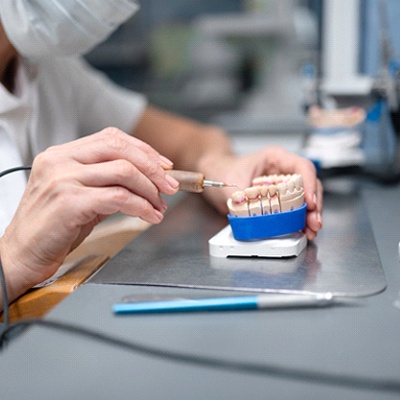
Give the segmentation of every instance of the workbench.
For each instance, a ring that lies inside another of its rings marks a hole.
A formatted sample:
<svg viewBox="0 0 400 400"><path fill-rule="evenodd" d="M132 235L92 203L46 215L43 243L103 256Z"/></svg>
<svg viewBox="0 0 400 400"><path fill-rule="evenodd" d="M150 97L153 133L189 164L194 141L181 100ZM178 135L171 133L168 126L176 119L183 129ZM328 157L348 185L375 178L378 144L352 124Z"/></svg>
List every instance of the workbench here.
<svg viewBox="0 0 400 400"><path fill-rule="evenodd" d="M215 216L215 227L203 223L215 211L195 199L198 227L184 226L185 221L191 222L187 209L181 209L182 219L177 223L174 213L183 205L179 202L171 208L162 224L145 230L90 278L69 295L45 317L44 321L59 321L96 331L140 346L135 350L47 327L33 326L16 338L0 355L0 398L9 400L82 399L245 399L399 399L400 392L381 390L374 386L374 379L400 383L400 275L398 246L400 238L400 215L399 210L400 186L385 186L368 182L357 182L356 186L341 186L341 211L336 218L329 189L326 194L325 230L330 232L336 223L345 225L347 252L351 254L352 246L362 246L364 232L353 230L354 221L346 212L346 203L351 210L354 192L363 206L361 220L367 221L371 229L374 247L379 255L377 269L382 268L383 276L378 274L377 282L371 282L370 294L328 308L175 314L129 316L114 316L111 310L112 305L126 296L174 296L181 297L238 295L229 282L224 288L207 289L191 288L186 282L192 274L194 280L198 278L195 267L176 286L163 279L153 284L144 283L150 276L142 277L143 283L124 284L118 278L123 271L131 280L136 258L140 261L141 253L135 244L143 242L143 234L168 245L167 255L179 258L185 251L175 239L182 236L187 228L199 232L193 238L193 248L204 255L207 250L207 240L223 223ZM318 273L331 266L318 249L327 249L333 236L321 233L306 250L314 249L314 276L302 281L307 288L323 289L318 283ZM353 264L360 260L367 265L369 261L354 247ZM228 361L227 365L203 364L202 357L208 359ZM165 352L189 355L187 359L171 359ZM361 277L354 273L347 282L356 282ZM123 267L120 262L127 254L132 254ZM149 355L140 345L150 347L153 353ZM190 259L185 256L184 261L190 271ZM342 274L347 265L337 265ZM168 240L161 240L166 231L169 235ZM194 266L199 263L193 255ZM348 265L349 272L355 265ZM369 380L371 387L364 386ZM302 370L303 375L294 375Z"/></svg>

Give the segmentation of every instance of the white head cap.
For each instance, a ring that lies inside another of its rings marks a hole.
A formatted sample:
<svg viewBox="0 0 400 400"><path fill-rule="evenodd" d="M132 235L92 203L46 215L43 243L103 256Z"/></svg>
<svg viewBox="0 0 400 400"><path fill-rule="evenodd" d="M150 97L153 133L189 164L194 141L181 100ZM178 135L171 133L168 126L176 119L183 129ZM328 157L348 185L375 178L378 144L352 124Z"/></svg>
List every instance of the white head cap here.
<svg viewBox="0 0 400 400"><path fill-rule="evenodd" d="M88 51L104 40L115 30L138 10L139 6L135 0L0 0L0 18L8 37L19 53L27 57L39 57L47 55L65 56L82 54Z"/></svg>

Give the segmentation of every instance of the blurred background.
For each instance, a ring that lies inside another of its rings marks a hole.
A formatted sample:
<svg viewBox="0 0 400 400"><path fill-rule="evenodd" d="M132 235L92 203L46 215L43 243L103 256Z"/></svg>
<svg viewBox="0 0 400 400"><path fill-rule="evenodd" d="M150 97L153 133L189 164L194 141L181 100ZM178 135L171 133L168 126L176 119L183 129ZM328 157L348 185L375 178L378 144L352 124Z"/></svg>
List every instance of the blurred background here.
<svg viewBox="0 0 400 400"><path fill-rule="evenodd" d="M141 10L108 40L86 57L92 64L105 72L114 80L127 87L146 93L151 101L166 108L205 120L213 119L241 109L250 108L255 119L258 113L276 115L276 110L283 111L285 97L292 96L301 82L301 63L305 60L314 59L318 46L318 21L321 10L320 0L297 1L275 0L168 0L147 0L140 2ZM271 97L270 104L266 107L264 96L266 91Z"/></svg>
<svg viewBox="0 0 400 400"><path fill-rule="evenodd" d="M106 41L87 55L88 61L121 85L146 94L151 102L166 109L207 122L217 123L233 134L264 135L278 132L306 135L313 131L306 112L313 104L328 110L346 107L361 107L366 110L368 126L364 124L361 130L362 157L358 154L344 165L385 165L383 169L392 168L399 155L397 136L400 128L396 127L398 87L397 61L400 48L400 0L142 0L140 11Z"/></svg>

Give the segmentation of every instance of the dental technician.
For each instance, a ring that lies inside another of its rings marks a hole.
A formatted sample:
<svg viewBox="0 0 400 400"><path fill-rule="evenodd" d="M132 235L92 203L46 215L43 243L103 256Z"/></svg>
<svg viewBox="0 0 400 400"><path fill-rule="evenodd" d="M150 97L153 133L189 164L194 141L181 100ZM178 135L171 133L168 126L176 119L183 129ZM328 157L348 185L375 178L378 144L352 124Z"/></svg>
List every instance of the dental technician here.
<svg viewBox="0 0 400 400"><path fill-rule="evenodd" d="M97 45L138 10L138 4L131 0L0 0L0 170L33 163L28 177L21 171L0 178L0 256L5 274L9 299L14 300L28 289L51 276L59 267L65 258L91 231L96 224L115 213L121 212L155 224L162 221L167 204L161 195L173 195L178 189L178 182L166 175L165 170L173 165L177 169L201 171L209 179L234 183L247 188L254 176L276 173L298 173L303 176L305 196L308 210L306 232L308 238L313 239L321 228L322 188L312 163L279 147L268 147L244 156L234 155L228 136L218 127L206 125L162 111L148 104L145 97L118 87L85 63L80 56ZM222 189L204 191L212 206L227 214L226 202L232 191Z"/></svg>

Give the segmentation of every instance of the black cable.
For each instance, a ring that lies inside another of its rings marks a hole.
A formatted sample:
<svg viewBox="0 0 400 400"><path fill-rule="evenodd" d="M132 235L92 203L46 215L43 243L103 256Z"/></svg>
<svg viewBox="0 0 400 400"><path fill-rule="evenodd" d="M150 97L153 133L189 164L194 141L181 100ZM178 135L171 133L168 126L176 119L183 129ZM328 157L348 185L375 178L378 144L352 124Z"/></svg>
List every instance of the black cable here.
<svg viewBox="0 0 400 400"><path fill-rule="evenodd" d="M145 355L177 362L192 364L204 367L220 369L228 371L290 379L305 382L324 384L357 389L396 392L400 392L400 381L358 377L353 376L312 371L281 367L277 365L246 362L175 352L148 346L110 336L104 333L83 327L50 320L32 319L25 319L15 323L9 323L9 308L6 284L3 268L0 261L0 278L2 291L5 327L0 335L0 350L7 341L9 334L13 331L35 325L83 336L114 346ZM31 166L22 166L0 172L0 178L12 172L31 169Z"/></svg>
<svg viewBox="0 0 400 400"><path fill-rule="evenodd" d="M32 166L18 166L20 167L16 167L1 171L0 174L0 178L11 173L19 171L27 170L31 170Z"/></svg>
<svg viewBox="0 0 400 400"><path fill-rule="evenodd" d="M25 327L32 325L39 325L48 328L83 336L111 345L148 356L165 359L171 361L192 364L204 367L220 369L228 371L290 379L305 382L331 385L355 389L372 390L394 392L400 392L400 382L395 380L389 380L369 378L357 377L345 375L303 370L294 368L286 368L271 364L262 364L217 358L191 354L175 352L148 346L110 336L101 332L79 326L49 320L25 319L25 320L11 325L8 331L16 328Z"/></svg>

